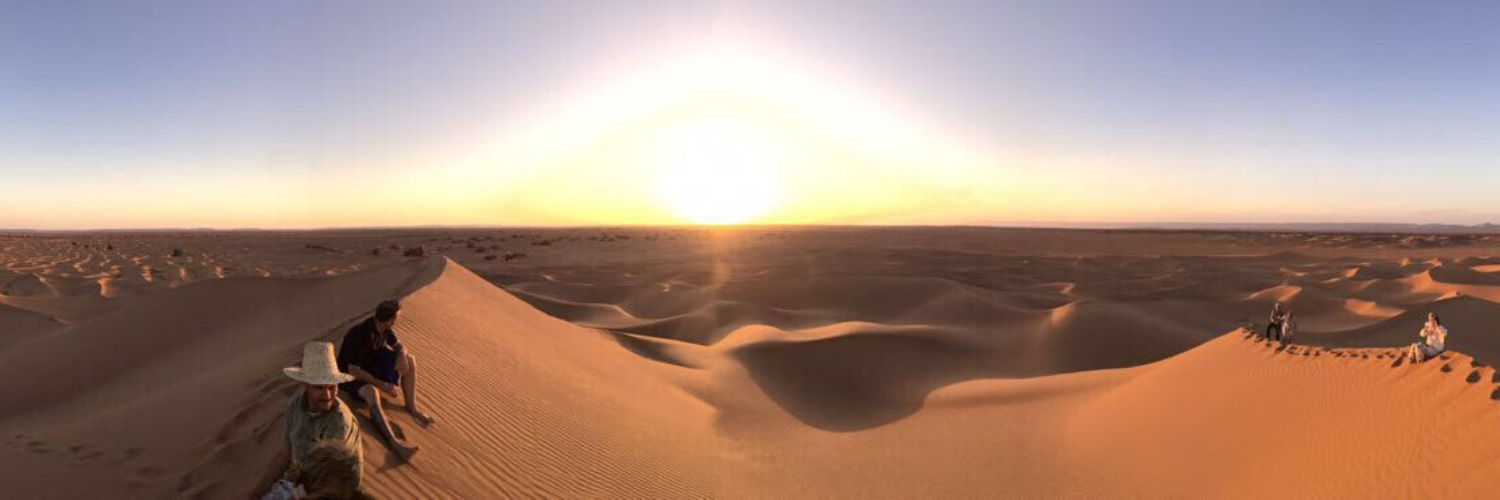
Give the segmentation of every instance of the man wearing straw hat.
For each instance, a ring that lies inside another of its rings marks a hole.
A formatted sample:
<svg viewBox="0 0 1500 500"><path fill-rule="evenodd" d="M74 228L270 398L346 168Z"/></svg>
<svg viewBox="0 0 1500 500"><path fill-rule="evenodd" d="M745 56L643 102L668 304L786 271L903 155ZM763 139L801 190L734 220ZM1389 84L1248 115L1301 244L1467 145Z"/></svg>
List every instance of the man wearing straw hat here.
<svg viewBox="0 0 1500 500"><path fill-rule="evenodd" d="M337 398L338 384L350 381L353 377L337 370L333 344L327 342L309 342L304 347L301 367L284 367L283 374L303 384L290 402L286 415L286 437L291 451L289 463L282 477L266 498L283 498L271 496L280 489L290 490L310 479L303 477L308 457L321 442L322 447L338 446L354 457L352 474L357 488L361 474L362 456L360 430L352 412Z"/></svg>

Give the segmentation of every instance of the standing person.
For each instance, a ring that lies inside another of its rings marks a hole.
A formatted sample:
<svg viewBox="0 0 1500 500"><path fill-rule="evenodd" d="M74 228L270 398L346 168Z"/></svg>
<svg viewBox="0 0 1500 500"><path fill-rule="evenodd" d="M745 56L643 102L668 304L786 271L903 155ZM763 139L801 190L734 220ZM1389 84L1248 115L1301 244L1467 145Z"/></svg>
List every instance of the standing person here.
<svg viewBox="0 0 1500 500"><path fill-rule="evenodd" d="M1285 320L1287 313L1282 307L1281 303L1277 302L1273 306L1269 319L1269 322L1266 329L1265 336L1268 340L1277 340L1282 330L1282 324Z"/></svg>
<svg viewBox="0 0 1500 500"><path fill-rule="evenodd" d="M1297 330L1297 324L1294 313L1288 310L1281 325L1280 332L1280 343L1285 344L1290 343Z"/></svg>
<svg viewBox="0 0 1500 500"><path fill-rule="evenodd" d="M289 460L282 476L262 498L267 499L282 499L299 498L307 494L303 486L318 480L311 474L328 474L327 466L309 471L309 464L323 462L314 458L315 450L333 448L346 459L339 463L346 469L336 472L357 490L362 474L361 438L358 425L350 411L337 397L338 385L353 380L353 376L337 371L333 345L327 342L309 342L304 347L301 366L283 368L283 374L303 384L292 398L286 411L285 436L290 449Z"/></svg>
<svg viewBox="0 0 1500 500"><path fill-rule="evenodd" d="M338 366L353 376L354 380L340 385L340 389L365 402L377 429L390 443L393 449L403 460L409 460L420 448L405 442L397 437L391 427L382 402L382 394L395 398L399 389L405 400L405 409L423 425L435 423L435 418L419 410L417 403L417 367L415 358L399 341L394 330L400 311L400 303L392 298L380 303L372 317L350 329L346 334L338 356Z"/></svg>
<svg viewBox="0 0 1500 500"><path fill-rule="evenodd" d="M1427 320L1419 334L1424 340L1410 345L1407 351L1408 357L1414 362L1420 362L1438 355L1445 350L1445 342L1448 331L1441 323L1437 313L1429 313Z"/></svg>

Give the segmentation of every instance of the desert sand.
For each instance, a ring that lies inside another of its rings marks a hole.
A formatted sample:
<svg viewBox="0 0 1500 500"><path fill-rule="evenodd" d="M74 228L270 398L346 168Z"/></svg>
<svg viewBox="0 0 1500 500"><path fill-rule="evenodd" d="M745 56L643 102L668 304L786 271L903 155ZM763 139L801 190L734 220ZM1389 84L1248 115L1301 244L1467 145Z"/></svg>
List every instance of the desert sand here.
<svg viewBox="0 0 1500 500"><path fill-rule="evenodd" d="M296 384L281 375L309 340L336 340L386 296L404 298L398 333L420 360L423 404L442 420L423 428L393 402L395 423L422 451L408 464L394 458L365 419L365 487L377 497L1218 497L1487 497L1500 483L1500 378L1489 364L1500 358L1500 237L1160 231L813 227L724 229L652 228L11 233L0 238L0 482L16 498L245 498L269 485L285 459L281 416ZM1394 350L1414 341L1426 313L1438 312L1451 331L1448 354L1421 364L1399 362ZM1298 313L1302 333L1292 347L1261 342L1253 335L1276 300ZM425 245L426 258L401 255Z"/></svg>

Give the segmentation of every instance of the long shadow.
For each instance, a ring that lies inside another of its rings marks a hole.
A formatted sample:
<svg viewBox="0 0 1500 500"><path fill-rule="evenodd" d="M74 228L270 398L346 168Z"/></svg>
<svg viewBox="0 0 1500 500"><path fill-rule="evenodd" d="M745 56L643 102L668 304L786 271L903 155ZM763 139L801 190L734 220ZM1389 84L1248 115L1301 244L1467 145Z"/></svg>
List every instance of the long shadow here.
<svg viewBox="0 0 1500 500"><path fill-rule="evenodd" d="M887 424L908 416L919 410L928 393L939 387L974 378L999 376L991 353L940 335L876 334L855 334L802 342L766 342L740 348L733 353L744 364L752 378L768 396L790 414L806 424L826 431L853 432Z"/></svg>

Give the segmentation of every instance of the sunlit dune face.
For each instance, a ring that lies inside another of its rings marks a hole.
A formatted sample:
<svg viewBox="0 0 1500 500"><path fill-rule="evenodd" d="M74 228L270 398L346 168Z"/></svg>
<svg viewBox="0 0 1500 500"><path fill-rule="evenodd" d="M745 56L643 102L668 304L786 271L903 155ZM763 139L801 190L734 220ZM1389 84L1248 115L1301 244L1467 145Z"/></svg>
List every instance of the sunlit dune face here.
<svg viewBox="0 0 1500 500"><path fill-rule="evenodd" d="M731 126L706 122L685 125L665 135L663 143L665 162L656 179L657 195L684 220L692 223L721 225L746 223L764 215L780 201L780 190L771 157L753 137Z"/></svg>

